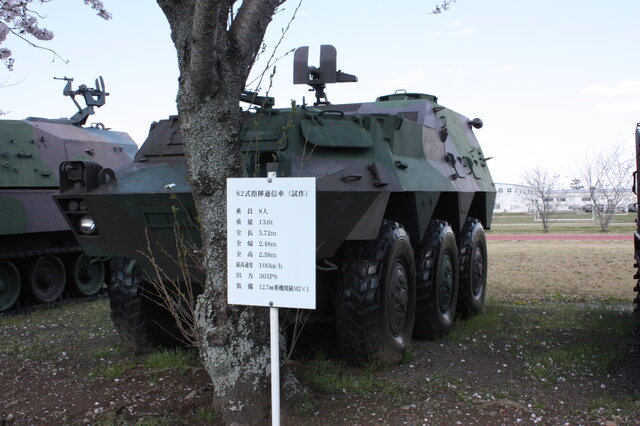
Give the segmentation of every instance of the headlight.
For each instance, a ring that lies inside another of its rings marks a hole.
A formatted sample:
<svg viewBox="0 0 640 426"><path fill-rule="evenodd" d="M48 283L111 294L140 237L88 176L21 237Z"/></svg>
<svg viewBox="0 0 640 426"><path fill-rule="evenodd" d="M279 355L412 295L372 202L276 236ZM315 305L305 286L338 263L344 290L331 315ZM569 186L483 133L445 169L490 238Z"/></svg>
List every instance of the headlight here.
<svg viewBox="0 0 640 426"><path fill-rule="evenodd" d="M86 215L88 216L84 216L80 219L79 226L80 230L83 234L88 235L92 234L95 230L95 224L93 220L90 216Z"/></svg>

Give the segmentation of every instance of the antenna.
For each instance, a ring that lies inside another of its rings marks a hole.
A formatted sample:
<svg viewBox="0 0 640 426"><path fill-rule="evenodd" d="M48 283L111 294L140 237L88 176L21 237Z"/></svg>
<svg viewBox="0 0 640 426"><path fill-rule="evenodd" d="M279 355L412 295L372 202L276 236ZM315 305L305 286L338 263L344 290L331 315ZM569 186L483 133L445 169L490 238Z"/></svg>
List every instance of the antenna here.
<svg viewBox="0 0 640 426"><path fill-rule="evenodd" d="M328 105L330 103L324 90L327 84L350 82L357 82L358 80L355 75L348 74L338 70L336 64L337 52L334 46L330 45L321 45L320 52L320 67L308 66L308 56L309 50L308 46L299 47L294 54L294 73L293 84L306 84L312 87L310 90L315 92L316 101L313 105Z"/></svg>

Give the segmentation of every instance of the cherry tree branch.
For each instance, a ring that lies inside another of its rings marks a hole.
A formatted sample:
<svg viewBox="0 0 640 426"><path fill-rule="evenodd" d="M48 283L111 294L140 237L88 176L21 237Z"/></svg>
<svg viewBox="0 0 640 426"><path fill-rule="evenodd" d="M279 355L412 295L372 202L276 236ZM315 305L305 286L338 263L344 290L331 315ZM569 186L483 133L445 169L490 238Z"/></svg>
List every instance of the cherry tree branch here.
<svg viewBox="0 0 640 426"><path fill-rule="evenodd" d="M289 55L294 50L289 50L279 57L275 57L277 51L284 39L286 35L289 30L292 23L295 19L300 8L303 0L299 0L299 1L293 12L291 17L288 22L286 26L282 31L279 39L272 51L271 55L267 61L264 70L254 79L246 86L250 86L257 82L256 87L254 91L259 93L262 82L264 77L267 73L270 68L275 67L275 64L283 58ZM280 4L284 3L283 0Z"/></svg>
<svg viewBox="0 0 640 426"><path fill-rule="evenodd" d="M228 46L228 35L226 31L227 21L231 7L233 6L234 0L222 0L218 1L204 0L195 0L191 33L189 67L189 74L191 89L200 97L206 95L219 84L219 74L216 61Z"/></svg>
<svg viewBox="0 0 640 426"><path fill-rule="evenodd" d="M456 0L443 0L440 4L436 5L430 14L440 14L450 9L451 5L451 4L456 2Z"/></svg>
<svg viewBox="0 0 640 426"><path fill-rule="evenodd" d="M54 33L48 29L39 27L39 19L44 21L45 17L36 10L30 8L29 6L37 0L0 0L0 45L5 42L9 34L13 35L35 48L50 51L53 55L53 59L58 58L67 63L58 53L51 49L38 45L27 38L32 36L35 40L46 41L53 39ZM97 15L106 20L111 19L111 14L106 10L101 0L83 0L85 4L97 11ZM0 59L10 71L13 69L14 60L10 49L5 47L0 47ZM48 3L53 0L39 0L39 4Z"/></svg>
<svg viewBox="0 0 640 426"><path fill-rule="evenodd" d="M66 64L70 63L68 60L62 57L54 50L34 43L14 30L10 28L10 33L19 38L32 47L41 50L49 51L52 55L52 62L54 62L56 57Z"/></svg>

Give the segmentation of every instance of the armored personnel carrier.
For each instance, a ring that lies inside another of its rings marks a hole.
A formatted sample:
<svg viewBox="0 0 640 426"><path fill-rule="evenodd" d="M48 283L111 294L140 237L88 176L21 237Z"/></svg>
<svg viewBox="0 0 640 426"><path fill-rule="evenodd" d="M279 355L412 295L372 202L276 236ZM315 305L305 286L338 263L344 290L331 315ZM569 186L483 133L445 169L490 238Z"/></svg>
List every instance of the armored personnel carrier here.
<svg viewBox="0 0 640 426"><path fill-rule="evenodd" d="M126 133L107 130L101 124L90 127L83 126L96 107L103 105L108 94L104 89L104 80L100 77L93 89L82 84L76 91L71 88L72 79L68 79L63 94L72 98L79 111L69 119L48 119L31 117L23 120L0 120L0 313L9 310L21 299L39 302L50 302L56 300L68 289L77 295L85 296L97 293L103 284L106 264L84 255L66 221L54 203L51 194L58 191L58 171L61 162L71 160L94 160L114 168L130 162L138 147ZM70 206L80 212L88 208L83 202ZM81 108L75 96L83 97L87 107Z"/></svg>
<svg viewBox="0 0 640 426"><path fill-rule="evenodd" d="M487 254L484 232L491 224L495 190L485 156L472 131L483 126L480 119L469 119L441 105L434 95L402 92L379 97L373 102L335 105L328 103L325 84L356 81L356 77L336 70L336 50L326 45L321 48L320 67L308 67L308 47L298 48L294 56L294 83L309 84L317 97L314 105L283 109L273 107L273 99L246 92L242 99L253 104L255 109L246 113L238 149L243 151L247 175L264 177L271 171L282 177L316 177L317 194L317 309L311 314L335 326L343 358L356 365L375 360L392 362L400 359L411 338L438 338L451 330L456 314L467 318L482 309L486 292ZM112 318L123 340L136 351L164 340L168 314L142 293L154 291L149 288L150 257L170 278L183 276L176 264L175 228L199 245L197 217L187 176L177 116L153 124L148 137L131 164L112 170L90 161L74 161L61 164L61 185L56 200L84 249L93 256L113 259L110 289ZM82 212L70 207L81 203L87 207ZM202 271L191 271L192 276L202 278Z"/></svg>

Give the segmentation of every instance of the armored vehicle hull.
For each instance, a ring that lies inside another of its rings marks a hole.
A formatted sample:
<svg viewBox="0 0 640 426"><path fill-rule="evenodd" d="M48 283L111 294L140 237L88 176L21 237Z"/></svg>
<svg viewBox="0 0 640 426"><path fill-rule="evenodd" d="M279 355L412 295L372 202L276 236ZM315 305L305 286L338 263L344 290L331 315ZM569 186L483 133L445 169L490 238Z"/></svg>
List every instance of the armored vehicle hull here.
<svg viewBox="0 0 640 426"><path fill-rule="evenodd" d="M334 323L343 357L353 364L399 361L411 338L437 338L451 330L456 314L466 318L482 309L486 290L487 254L484 229L489 227L496 194L486 161L471 128L483 127L480 119L471 120L440 105L434 96L414 93L398 93L378 98L375 102L331 106L324 91L326 84L358 81L356 76L336 70L336 49L326 44L321 47L320 67L308 67L308 47L297 48L294 58L294 83L309 84L315 93L317 107L273 108L273 99L246 92L240 98L258 107L246 113L237 149L242 150L247 176L314 177L316 181L316 236L317 280L315 317ZM205 276L196 262L186 261L201 243L196 211L189 186L177 116L153 124L149 135L132 163L113 170L95 162L75 161L61 164L59 207L88 255L113 259L109 292L114 323L124 342L137 352L155 344L172 342L179 324L157 300L172 300L186 289L197 292ZM272 274L254 270L257 279L253 289L268 288ZM246 230L258 237L269 229ZM266 239L246 242L260 246ZM77 211L75 205L87 206L86 211ZM262 268L272 264L256 262Z"/></svg>
<svg viewBox="0 0 640 426"><path fill-rule="evenodd" d="M117 167L130 162L138 148L127 134L105 130L101 128L87 128L75 125L69 120L52 120L36 118L30 118L23 120L0 120L0 235L0 313L9 310L20 300L28 300L38 302L50 302L58 299L66 289L78 296L96 294L104 282L105 266L84 255L66 221L55 204L52 194L58 191L59 164L64 161L93 159ZM82 210L85 205L77 205L77 209Z"/></svg>
<svg viewBox="0 0 640 426"><path fill-rule="evenodd" d="M489 228L496 193L484 156L471 129L480 124L439 105L433 95L405 94L379 98L377 102L296 109L267 109L247 114L240 142L249 176L264 176L272 170L282 177L316 177L318 294L316 315L334 321L344 357L352 363L398 359L412 335L419 338L442 336L451 329L456 312L464 317L477 313L483 305L486 286L487 253L483 229ZM61 188L56 200L87 254L117 259L118 278L112 288L113 319L124 340L139 351L153 339L133 335L151 324L139 319L141 311L158 309L138 303L137 313L123 311L122 300L138 297L137 291L123 297L134 281L143 289L145 280L133 276L131 263L121 258L133 260L137 269L151 271L150 258L170 277L179 277L175 239L176 227L196 245L200 244L196 212L186 174L177 117L155 123L134 162L108 172L114 179L100 185L97 175L105 172L101 165L89 162L70 162L62 165ZM71 203L84 203L95 227L89 235L79 231L81 214L66 207ZM191 271L201 281L202 271Z"/></svg>

